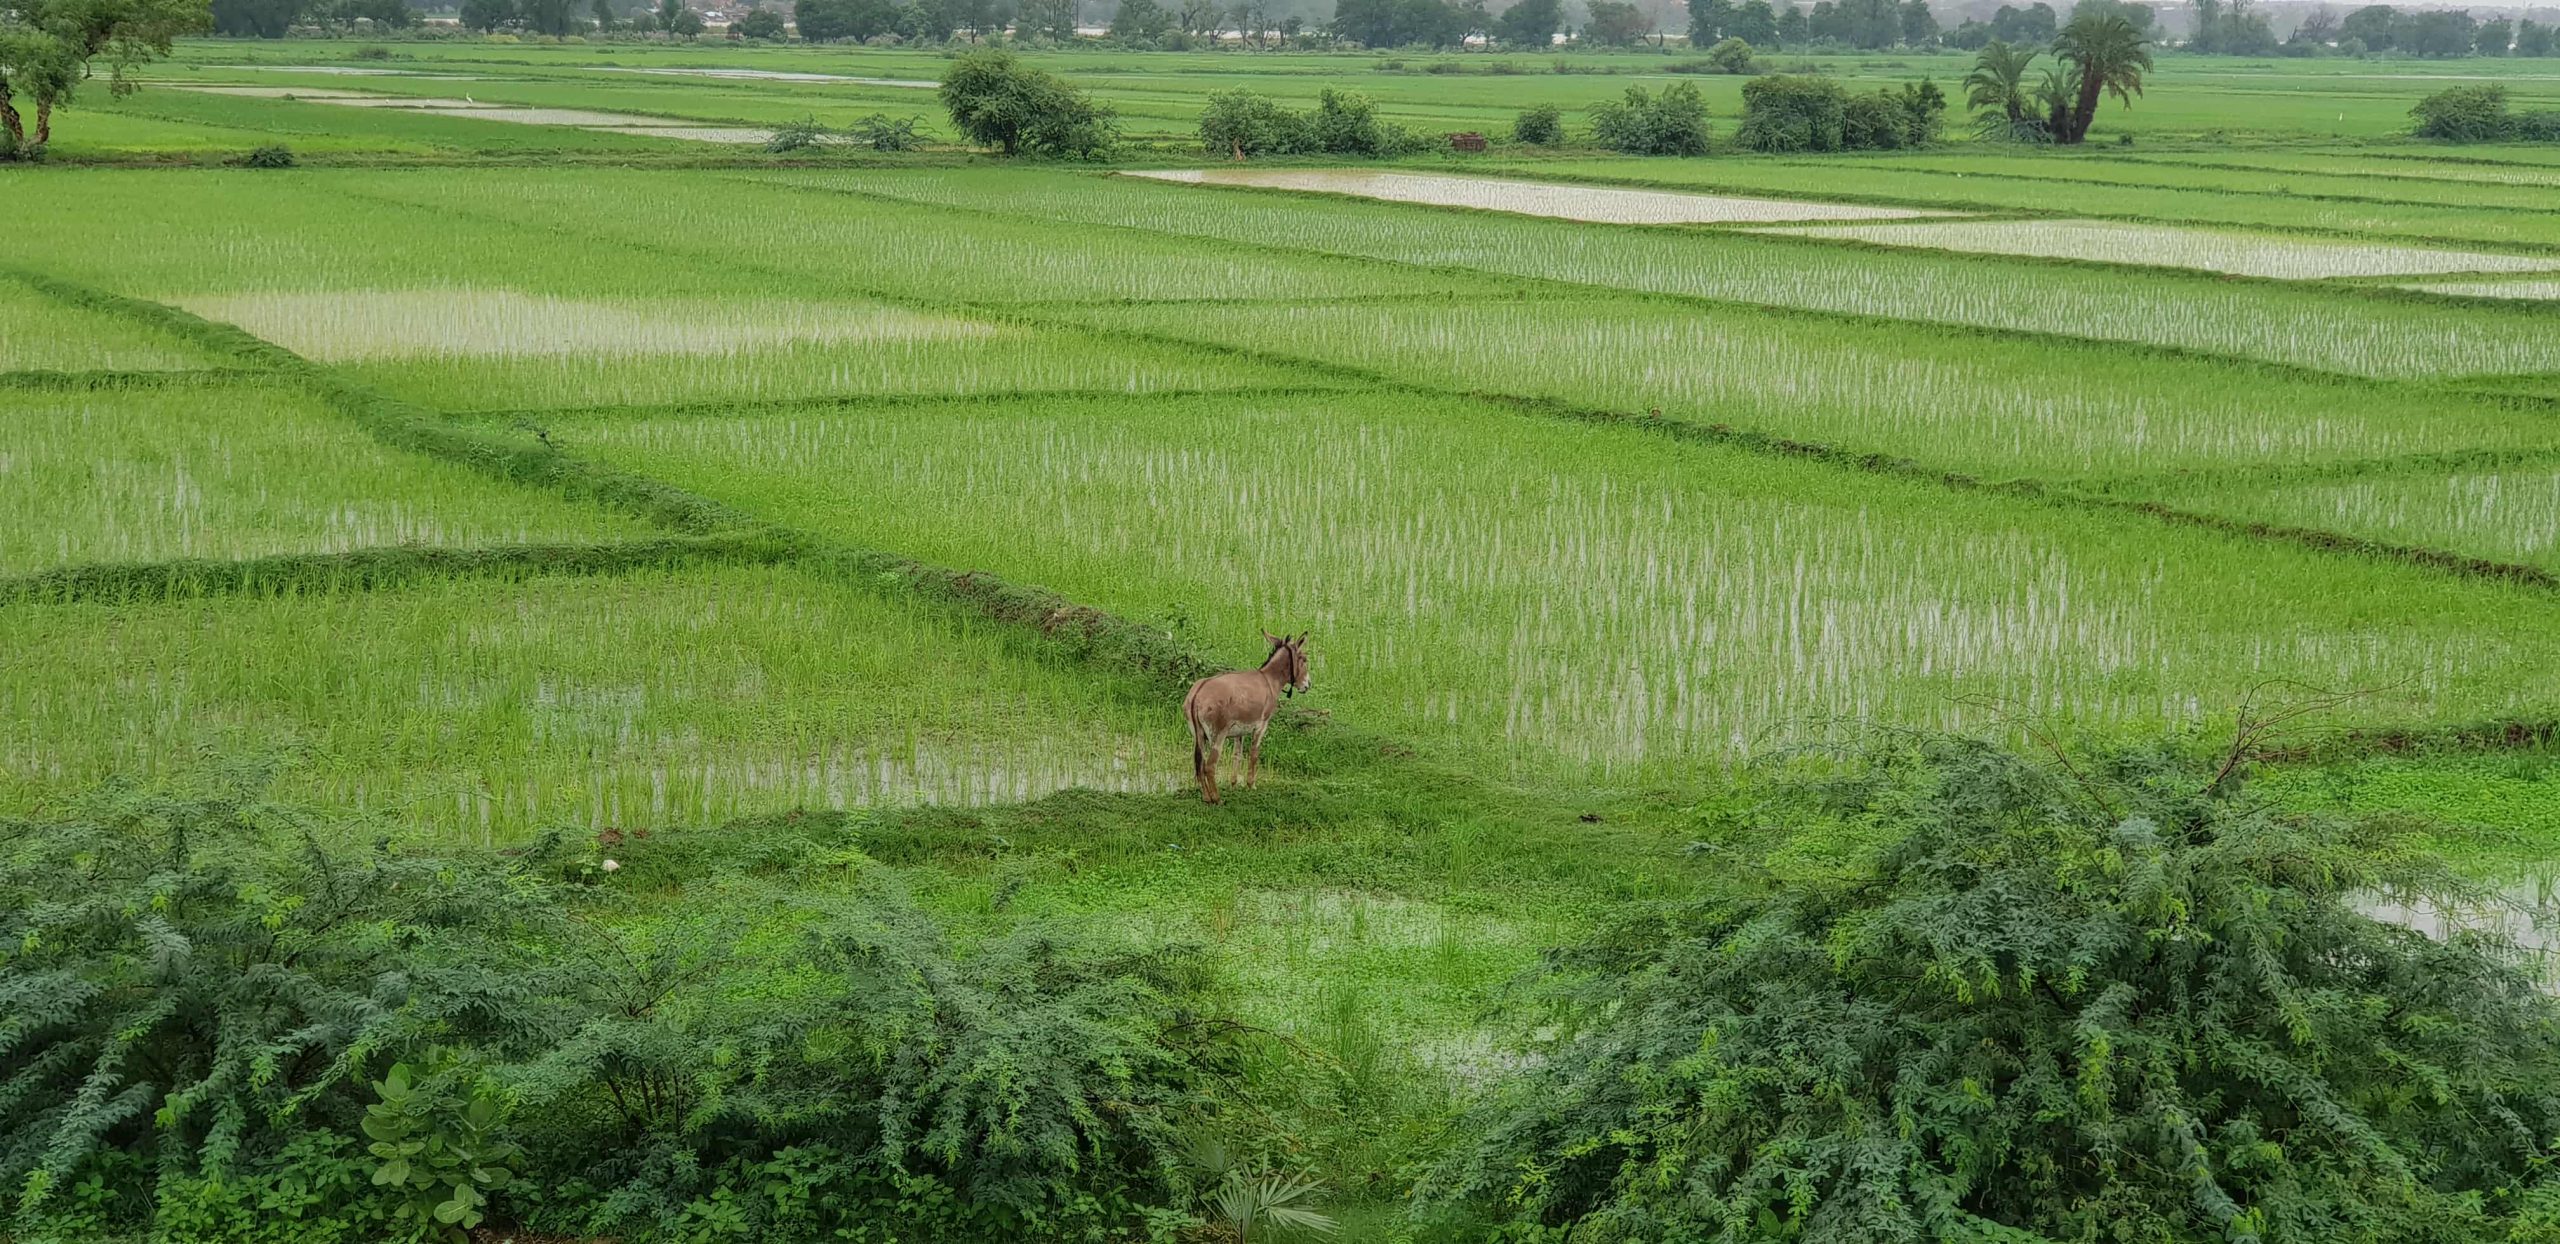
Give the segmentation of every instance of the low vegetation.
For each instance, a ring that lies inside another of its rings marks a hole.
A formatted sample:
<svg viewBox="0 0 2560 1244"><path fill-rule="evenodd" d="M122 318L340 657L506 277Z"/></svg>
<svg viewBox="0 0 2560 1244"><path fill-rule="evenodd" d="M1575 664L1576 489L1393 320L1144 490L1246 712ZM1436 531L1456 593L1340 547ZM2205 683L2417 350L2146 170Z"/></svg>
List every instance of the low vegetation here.
<svg viewBox="0 0 2560 1244"><path fill-rule="evenodd" d="M1518 1086L1482 1106L1459 1153L1431 1183L1435 1199L1489 1216L1614 1240L1694 1236L1908 1241L2011 1235L2060 1240L2116 1231L2152 1239L2521 1238L2548 1229L2560 1190L2552 1185L2542 1141L2560 1125L2560 1010L2510 948L2477 938L2441 942L2364 916L2357 896L2386 886L2460 886L2411 867L2345 825L2278 816L2215 768L2138 754L2041 766L1976 744L1893 740L1851 776L1782 788L1713 827L1719 836L1842 831L1890 844L1841 876L1641 914L1555 959L1537 989L1550 1033Z"/></svg>

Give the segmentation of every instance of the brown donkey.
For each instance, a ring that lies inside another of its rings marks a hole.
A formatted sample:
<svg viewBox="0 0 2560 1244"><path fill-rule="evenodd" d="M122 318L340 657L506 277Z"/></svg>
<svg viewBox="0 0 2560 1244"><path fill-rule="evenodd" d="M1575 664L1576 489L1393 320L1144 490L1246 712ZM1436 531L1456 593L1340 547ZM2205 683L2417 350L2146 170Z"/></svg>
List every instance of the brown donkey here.
<svg viewBox="0 0 2560 1244"><path fill-rule="evenodd" d="M1246 786L1256 786L1260 746L1282 694L1307 690L1311 682L1305 647L1309 632L1294 638L1263 633L1273 648L1260 669L1220 673L1195 683L1184 698L1183 713L1194 739L1195 774L1207 803L1221 803L1217 783L1217 771L1226 739L1248 735Z"/></svg>

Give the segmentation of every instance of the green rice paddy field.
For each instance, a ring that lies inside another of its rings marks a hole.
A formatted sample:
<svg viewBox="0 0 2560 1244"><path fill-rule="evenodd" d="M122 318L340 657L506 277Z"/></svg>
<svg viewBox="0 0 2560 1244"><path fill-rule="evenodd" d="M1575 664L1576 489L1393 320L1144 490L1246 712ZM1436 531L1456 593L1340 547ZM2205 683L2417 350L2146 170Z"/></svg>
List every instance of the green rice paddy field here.
<svg viewBox="0 0 2560 1244"><path fill-rule="evenodd" d="M1407 169L1943 212L1904 220L1618 225L1317 192L1185 184L955 154L782 160L758 148L467 114L489 104L756 128L808 114L929 113L937 53L405 43L385 74L351 76L348 44L188 43L140 95L66 113L56 165L0 172L0 815L51 808L108 778L175 782L243 760L271 769L274 793L423 851L832 815L965 930L1043 918L1210 943L1245 1016L1329 1049L1391 1046L1444 1095L1480 1076L1503 981L1622 902L1684 892L1717 864L1685 849L1753 762L1874 724L2098 741L2226 736L2241 705L2316 688L2357 694L2310 724L2265 787L2293 803L2412 813L2451 855L2488 874L2547 873L2560 856L2560 766L2529 742L2560 716L2560 167L2550 149L2430 148L2391 138L2429 81L2392 62L2231 65L2169 56L2139 107L2103 114L2137 146L2044 154L1971 147L1878 158L1430 157ZM1356 57L1084 54L1044 59L1119 107L1145 167L1172 168L1204 92L1244 83L1295 100L1347 79L1408 125L1497 131L1525 103L1589 104L1636 80L1643 57L1582 57L1594 73L1418 74ZM1261 629L1312 631L1313 688L1270 739L1266 784L1205 809L1191 792L1177 705L1186 670L1258 660ZM1958 61L1838 62L1851 83L1961 76ZM326 91L468 99L470 109L330 106ZM1856 843L1785 843L1780 869L1837 870ZM1330 1154L1354 1223L1380 1157ZM269 140L307 157L292 171L206 167ZM2518 61L2516 95L2560 104L2560 73ZM821 81L698 76L704 68L838 76ZM1721 129L1737 107L1728 78L1706 82Z"/></svg>

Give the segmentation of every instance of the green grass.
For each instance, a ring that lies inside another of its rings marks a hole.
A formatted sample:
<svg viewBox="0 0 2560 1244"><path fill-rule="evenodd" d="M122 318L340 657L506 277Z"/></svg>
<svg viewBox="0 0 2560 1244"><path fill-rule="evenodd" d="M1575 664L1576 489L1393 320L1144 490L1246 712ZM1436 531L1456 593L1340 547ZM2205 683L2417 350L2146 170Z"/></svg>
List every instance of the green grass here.
<svg viewBox="0 0 2560 1244"><path fill-rule="evenodd" d="M1939 469L1995 477L2064 478L2176 467L2364 459L2437 450L2547 445L2548 414L2502 409L2478 400L2297 379L2209 361L2173 359L2101 346L1972 339L1904 326L1845 325L1728 310L1596 300L1582 303L1108 308L1083 317L1095 323L1223 345L1252 347L1368 369L1434 386L1520 395L1743 429L1847 449L1907 457Z"/></svg>
<svg viewBox="0 0 2560 1244"><path fill-rule="evenodd" d="M1021 635L956 624L928 610L787 567L695 567L610 577L423 583L367 594L296 594L156 603L19 605L0 612L0 644L13 654L0 679L0 803L19 806L117 774L141 778L181 770L201 751L284 762L278 794L291 800L370 813L401 837L483 842L515 840L547 827L710 825L743 813L912 801L1015 802L1066 786L1167 790L1183 776L1182 739L1174 713L1129 684L1039 658Z"/></svg>
<svg viewBox="0 0 2560 1244"><path fill-rule="evenodd" d="M2524 873L2549 878L2560 843L2560 756L2542 748L2513 752L2427 752L2374 756L2317 765L2277 765L2256 784L2258 792L2288 806L2355 815L2389 815L2414 821L2427 829L2425 843L2475 871L2492 875Z"/></svg>
<svg viewBox="0 0 2560 1244"><path fill-rule="evenodd" d="M2340 557L1678 443L1637 429L1575 425L1471 403L1347 395L1283 399L892 406L584 421L554 429L572 447L799 528L1040 584L1132 617L1167 620L1240 663L1255 629L1312 628L1315 705L1528 774L1676 783L1790 734L1819 733L1836 717L1997 729L1997 702L2095 730L2148 729L2218 712L2266 677L2391 689L2366 708L2378 720L2431 720L2552 704L2546 596Z"/></svg>
<svg viewBox="0 0 2560 1244"><path fill-rule="evenodd" d="M635 522L491 481L463 467L384 448L311 400L281 387L242 384L172 390L0 392L0 576L78 564L193 558L230 559L300 553L334 553L404 544L456 547L623 538L640 532Z"/></svg>
<svg viewBox="0 0 2560 1244"><path fill-rule="evenodd" d="M189 344L109 315L64 304L0 275L0 371L182 370L215 365L219 360Z"/></svg>
<svg viewBox="0 0 2560 1244"><path fill-rule="evenodd" d="M2494 561L2528 564L2560 572L2560 472L2547 468L2369 475L2279 483L2234 479L2164 492L2163 499L2176 506L2273 524L2332 531L2379 541L2440 549Z"/></svg>
<svg viewBox="0 0 2560 1244"><path fill-rule="evenodd" d="M1116 178L995 170L762 174L768 180L858 191L866 197L839 211L867 213L882 198L1104 226L1128 226L1223 244L1323 251L1445 270L1451 267L1589 286L2169 346L2372 376L2521 372L2560 368L2560 336L2544 316L2379 296L2367 291L2224 280L2214 275L2086 268L1697 230L1618 229L1395 205L1333 202L1310 196L1216 192Z"/></svg>
<svg viewBox="0 0 2560 1244"><path fill-rule="evenodd" d="M820 194L723 175L495 170L462 180L425 172L369 174L333 180L370 200L389 200L487 220L577 221L594 234L684 250L851 288L931 301L1005 302L1352 297L1405 294L1498 292L1502 282L1460 274L1247 247L1204 247L1192 239L1060 227L1061 220L951 213L938 205ZM1086 180L1057 174L1032 174L1015 188ZM645 216L619 209L636 198L653 205Z"/></svg>
<svg viewBox="0 0 2560 1244"><path fill-rule="evenodd" d="M1304 383L1295 371L1170 347L1125 345L1075 332L995 326L983 337L954 340L888 340L866 343L778 345L725 352L642 356L499 357L452 355L350 366L347 375L392 395L447 409L534 409L715 400L762 401L830 395L961 394L1072 390L1127 394Z"/></svg>

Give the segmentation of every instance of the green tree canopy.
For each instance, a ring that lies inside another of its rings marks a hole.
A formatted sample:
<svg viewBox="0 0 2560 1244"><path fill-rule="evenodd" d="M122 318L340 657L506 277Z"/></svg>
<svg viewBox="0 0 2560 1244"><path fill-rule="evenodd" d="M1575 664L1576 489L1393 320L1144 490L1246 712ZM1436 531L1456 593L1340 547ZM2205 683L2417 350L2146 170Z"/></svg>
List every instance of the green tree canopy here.
<svg viewBox="0 0 2560 1244"><path fill-rule="evenodd" d="M1562 22L1561 0L1518 0L1495 20L1494 33L1503 42L1514 46L1542 49L1549 47Z"/></svg>
<svg viewBox="0 0 2560 1244"><path fill-rule="evenodd" d="M1048 72L1025 65L1005 50L985 49L960 56L946 73L939 94L956 127L973 142L1000 148L1007 156L1026 153L1089 159L1107 152L1116 140L1109 111Z"/></svg>
<svg viewBox="0 0 2560 1244"><path fill-rule="evenodd" d="M38 153L51 140L52 112L70 102L78 86L104 68L110 94L120 98L138 89L130 76L135 68L168 53L176 36L211 28L210 0L9 0L9 7L0 7L0 160ZM31 107L35 117L31 135L23 113Z"/></svg>
<svg viewBox="0 0 2560 1244"><path fill-rule="evenodd" d="M2103 96L2111 94L2129 107L2133 96L2142 94L2144 74L2154 67L2148 39L2119 14L2098 12L2076 17L2055 38L2054 55L2069 67L2072 102L2054 136L2057 142L2074 145L2084 140Z"/></svg>

